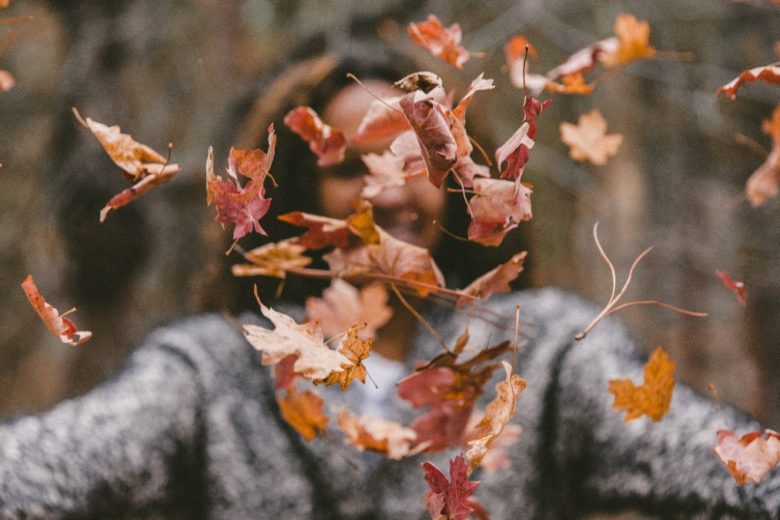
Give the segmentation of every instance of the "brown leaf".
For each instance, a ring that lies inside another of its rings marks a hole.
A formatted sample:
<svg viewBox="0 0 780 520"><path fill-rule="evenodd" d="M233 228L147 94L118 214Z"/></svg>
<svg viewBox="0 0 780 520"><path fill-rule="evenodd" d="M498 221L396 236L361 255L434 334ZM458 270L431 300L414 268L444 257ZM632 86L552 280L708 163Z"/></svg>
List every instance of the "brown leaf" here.
<svg viewBox="0 0 780 520"><path fill-rule="evenodd" d="M329 419L322 411L324 400L314 392L308 389L300 394L293 385L283 397L276 397L283 419L299 433L305 440L310 441L326 430Z"/></svg>
<svg viewBox="0 0 780 520"><path fill-rule="evenodd" d="M338 384L343 392L355 378L365 384L366 370L362 363L363 360L368 357L372 344L372 339L362 339L358 337L358 330L362 325L352 325L349 330L338 346L336 352L340 353L353 364L343 369L343 370L331 372L326 378L313 380L315 384L324 384L327 386Z"/></svg>
<svg viewBox="0 0 780 520"><path fill-rule="evenodd" d="M110 199L101 210L99 217L100 222L104 222L109 212L124 206L132 202L142 195L155 187L171 180L179 171L179 166L175 164L173 165L146 165L146 175L131 187L124 190Z"/></svg>
<svg viewBox="0 0 780 520"><path fill-rule="evenodd" d="M90 331L79 331L73 322L69 319L65 317L70 311L62 315L59 314L58 310L46 302L44 298L40 293L33 279L32 275L28 275L21 285L31 305L41 318L51 334L60 339L61 342L74 346L78 346L91 338L92 334Z"/></svg>
<svg viewBox="0 0 780 520"><path fill-rule="evenodd" d="M489 246L499 246L507 232L517 227L520 222L530 220L532 216L530 196L533 191L523 184L515 181L491 179L475 179L474 184L475 196L469 200L469 210L472 220L468 228L468 239Z"/></svg>
<svg viewBox="0 0 780 520"><path fill-rule="evenodd" d="M287 270L306 267L312 262L311 258L303 255L306 248L297 243L296 239L288 239L273 243L265 244L244 254L244 258L252 262L248 264L234 264L231 269L234 276L267 276L285 279Z"/></svg>
<svg viewBox="0 0 780 520"><path fill-rule="evenodd" d="M771 84L775 84L780 85L780 65L772 64L743 71L740 75L730 82L716 90L715 96L724 94L731 99L735 99L737 91L746 83L753 82L761 80Z"/></svg>
<svg viewBox="0 0 780 520"><path fill-rule="evenodd" d="M768 429L763 432L755 432L747 433L738 439L734 432L727 430L721 430L717 432L717 446L713 449L717 456L725 465L737 484L741 485L751 481L757 483L761 482L767 473L780 463L780 433Z"/></svg>
<svg viewBox="0 0 780 520"><path fill-rule="evenodd" d="M367 285L359 289L336 277L331 283L331 286L323 291L322 298L311 297L306 299L306 312L309 319L319 321L326 336L333 336L342 332L357 323L366 323L359 333L360 337L367 338L375 338L377 330L386 324L392 316L392 309L387 305L388 297L387 291L382 283L376 282Z"/></svg>
<svg viewBox="0 0 780 520"><path fill-rule="evenodd" d="M460 26L456 22L446 29L435 15L429 15L425 22L411 23L407 28L407 33L414 44L424 47L435 56L460 70L470 57L469 52L460 46L462 35Z"/></svg>
<svg viewBox="0 0 780 520"><path fill-rule="evenodd" d="M353 416L343 410L338 416L338 426L345 436L345 441L363 451L369 451L382 454L391 459L396 460L416 454L418 450L412 450L412 446L415 442L417 436L413 429L407 428L396 422L372 417L363 417Z"/></svg>
<svg viewBox="0 0 780 520"><path fill-rule="evenodd" d="M515 414L517 399L527 386L527 382L518 375L513 375L511 367L505 360L502 364L507 377L496 385L496 397L487 405L485 415L477 427L480 432L480 436L469 442L470 447L465 456L468 463L470 472L480 466L483 459L494 442Z"/></svg>
<svg viewBox="0 0 780 520"><path fill-rule="evenodd" d="M343 132L324 123L312 108L305 106L299 106L287 113L284 119L284 124L309 144L310 149L318 158L318 165L322 167L335 165L341 163L344 159L347 142Z"/></svg>
<svg viewBox="0 0 780 520"><path fill-rule="evenodd" d="M637 387L630 379L609 380L609 391L614 394L613 408L626 411L625 422L641 417L645 414L655 421L659 421L667 412L669 408L675 383L673 375L675 367L664 350L659 346L650 357L644 368L644 381L642 385Z"/></svg>
<svg viewBox="0 0 780 520"><path fill-rule="evenodd" d="M598 110L594 109L590 113L580 115L577 126L567 122L560 123L561 140L570 147L570 158L579 161L588 161L595 165L605 165L609 157L616 155L624 137L620 134L606 134L607 124L603 117Z"/></svg>
<svg viewBox="0 0 780 520"><path fill-rule="evenodd" d="M301 227L305 227L309 230L297 239L297 243L308 249L320 249L331 245L337 247L343 248L349 246L353 236L346 222L341 220L297 211L278 216L279 220Z"/></svg>
<svg viewBox="0 0 780 520"><path fill-rule="evenodd" d="M427 94L436 88L442 87L442 79L437 75L428 71L420 71L408 75L394 83L394 86L408 93L420 90Z"/></svg>
<svg viewBox="0 0 780 520"><path fill-rule="evenodd" d="M262 351L262 365L277 364L290 355L297 355L293 370L304 377L311 379L325 379L333 372L338 372L355 365L342 354L332 350L324 343L321 329L318 323L297 324L291 317L267 307L261 304L261 312L276 326L273 331L260 326L249 324L243 324L243 330L247 341L256 349Z"/></svg>
<svg viewBox="0 0 780 520"><path fill-rule="evenodd" d="M498 266L492 270L476 279L464 289L459 292L478 298L483 301L487 300L491 294L509 292L511 289L509 284L518 277L524 268L523 264L528 252L521 252L516 254L506 262ZM461 296L457 301L457 305L461 305L466 303L472 299Z"/></svg>

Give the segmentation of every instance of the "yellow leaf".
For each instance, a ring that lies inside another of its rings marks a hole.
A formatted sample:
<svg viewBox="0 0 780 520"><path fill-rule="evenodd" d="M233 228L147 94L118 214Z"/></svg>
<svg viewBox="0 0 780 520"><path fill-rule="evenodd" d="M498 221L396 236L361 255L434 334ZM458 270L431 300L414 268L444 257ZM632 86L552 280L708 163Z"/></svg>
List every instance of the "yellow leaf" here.
<svg viewBox="0 0 780 520"><path fill-rule="evenodd" d="M659 346L653 353L644 368L644 382L641 386L637 386L630 380L609 380L609 390L615 397L613 408L625 411L626 415L623 421L629 421L640 417L645 414L655 421L659 421L667 412L669 408L675 383L673 375L675 364L670 361L667 353Z"/></svg>

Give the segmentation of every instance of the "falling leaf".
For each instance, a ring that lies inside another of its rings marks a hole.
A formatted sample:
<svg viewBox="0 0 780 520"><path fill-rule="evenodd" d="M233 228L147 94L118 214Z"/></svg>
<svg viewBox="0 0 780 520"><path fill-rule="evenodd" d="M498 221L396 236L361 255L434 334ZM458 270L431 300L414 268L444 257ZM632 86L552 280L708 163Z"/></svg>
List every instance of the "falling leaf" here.
<svg viewBox="0 0 780 520"><path fill-rule="evenodd" d="M301 212L291 212L278 217L279 220L292 224L296 226L308 228L307 232L296 240L298 244L308 249L320 249L328 246L332 246L344 248L350 245L353 236L346 222L342 220Z"/></svg>
<svg viewBox="0 0 780 520"><path fill-rule="evenodd" d="M641 417L644 413L655 421L659 421L666 413L669 408L675 383L673 375L675 367L664 350L659 346L650 357L644 368L644 383L638 387L629 379L609 380L609 391L614 394L613 408L626 411L625 422Z"/></svg>
<svg viewBox="0 0 780 520"><path fill-rule="evenodd" d="M420 90L427 94L438 87L442 87L442 79L437 75L428 71L420 71L408 75L398 81L394 82L394 86L408 93Z"/></svg>
<svg viewBox="0 0 780 520"><path fill-rule="evenodd" d="M15 80L12 74L6 70L0 69L0 92L6 92L13 88L15 84Z"/></svg>
<svg viewBox="0 0 780 520"><path fill-rule="evenodd" d="M475 492L479 485L479 481L469 481L467 464L462 454L450 460L450 480L431 462L423 462L422 467L425 474L425 479L430 488L426 496L426 503L429 512L433 520L464 520L474 513L484 513L483 509L476 501L469 498Z"/></svg>
<svg viewBox="0 0 780 520"><path fill-rule="evenodd" d="M207 162L207 204L214 204L217 214L214 220L222 225L234 223L233 239L238 240L253 230L262 235L267 234L258 221L267 213L272 200L265 198L264 182L269 173L275 152L276 138L272 124L268 129L268 152L264 153L261 149L251 150L240 150L231 148L228 160L227 178L216 175L214 171L213 149L209 147ZM248 181L242 186L238 176L246 177Z"/></svg>
<svg viewBox="0 0 780 520"><path fill-rule="evenodd" d="M491 294L509 292L511 289L509 284L518 277L524 268L523 264L527 254L526 252L521 252L516 254L506 262L501 264L487 273L481 276L475 280L460 292L484 301L488 299ZM461 305L471 300L461 296L456 304Z"/></svg>
<svg viewBox="0 0 780 520"><path fill-rule="evenodd" d="M324 290L321 298L311 297L306 299L306 312L309 319L319 321L326 336L333 336L343 332L356 323L365 323L365 327L358 332L361 338L376 338L376 330L387 324L392 315L392 309L387 305L388 297L387 291L382 283L376 282L367 285L359 289L340 279L336 278L331 282L331 286Z"/></svg>
<svg viewBox="0 0 780 520"><path fill-rule="evenodd" d="M379 231L374 222L372 206L370 202L363 200L359 200L354 204L355 212L346 218L346 222L351 232L355 235L360 238L364 245L371 245L380 243L380 236Z"/></svg>
<svg viewBox="0 0 780 520"><path fill-rule="evenodd" d="M323 336L320 326L316 323L297 324L291 317L267 307L261 304L261 312L276 326L273 331L260 326L249 324L243 325L243 330L247 340L255 349L262 351L262 365L277 364L290 355L297 355L293 371L309 379L325 379L333 372L338 372L355 365L342 354L327 347L323 340Z"/></svg>
<svg viewBox="0 0 780 520"><path fill-rule="evenodd" d="M343 132L324 123L312 108L305 106L299 106L288 112L284 118L284 124L309 144L310 149L318 158L318 165L322 167L335 165L341 163L344 159L347 142Z"/></svg>
<svg viewBox="0 0 780 520"><path fill-rule="evenodd" d="M731 99L735 99L737 91L746 83L753 82L761 80L771 84L780 85L780 65L772 64L743 71L739 76L727 84L722 86L716 91L715 96L724 94Z"/></svg>
<svg viewBox="0 0 780 520"><path fill-rule="evenodd" d="M130 135L121 133L119 126L108 126L95 121L88 117L84 120L74 106L73 112L79 123L90 130L100 143L114 163L122 169L126 180L134 185L111 198L100 212L100 222L104 221L109 212L132 202L140 196L155 187L172 179L180 170L179 164L171 164L161 155L149 147L134 140Z"/></svg>
<svg viewBox="0 0 780 520"><path fill-rule="evenodd" d="M649 45L650 28L646 21L641 21L632 15L623 13L616 18L613 30L618 39L618 45L615 51L602 53L599 57L599 62L608 67L626 64L641 59L652 57L656 52L654 48Z"/></svg>
<svg viewBox="0 0 780 520"><path fill-rule="evenodd" d="M345 441L363 451L369 451L382 454L391 459L396 460L416 454L417 450L412 449L417 436L413 430L393 421L370 417L359 417L350 415L347 411L342 411L338 418L338 427L346 437Z"/></svg>
<svg viewBox="0 0 780 520"><path fill-rule="evenodd" d="M338 384L343 392L355 378L362 383L365 383L366 374L366 370L362 363L363 360L368 357L372 344L372 338L362 339L358 337L358 333L359 325L353 325L342 340L336 350L336 352L341 354L353 364L343 369L343 370L331 372L326 378L313 380L314 384L324 384L327 386Z"/></svg>
<svg viewBox="0 0 780 520"><path fill-rule="evenodd" d="M465 117L466 111L476 93L480 91L491 90L495 88L493 80L488 78L484 78L484 74L482 72L478 77L473 80L467 92L460 100L457 106L452 111L453 115L463 122L465 122Z"/></svg>
<svg viewBox="0 0 780 520"><path fill-rule="evenodd" d="M517 227L520 222L532 219L531 203L530 198L532 190L523 184L515 181L491 179L475 179L474 187L475 196L469 200L469 210L472 220L468 228L468 239L489 246L499 246L507 232Z"/></svg>
<svg viewBox="0 0 780 520"><path fill-rule="evenodd" d="M739 302L743 307L746 306L747 297L747 293L743 282L739 282L732 279L729 274L723 271L716 271L716 274L728 289L734 292Z"/></svg>
<svg viewBox="0 0 780 520"><path fill-rule="evenodd" d="M530 150L533 146L534 142L529 135L530 126L530 122L524 122L507 141L496 150L495 155L497 167L501 168L502 164L507 160L507 167L501 172L501 179L519 180L530 155Z"/></svg>
<svg viewBox="0 0 780 520"><path fill-rule="evenodd" d="M428 174L422 161L422 157L418 154L420 162L410 161L411 168L407 167L406 161L388 149L381 155L372 153L363 155L362 159L370 174L364 177L365 184L360 196L367 199L375 197L387 189L404 186L409 179ZM415 140L418 152L419 148ZM415 170L414 165L419 166Z"/></svg>
<svg viewBox="0 0 780 520"><path fill-rule="evenodd" d="M528 57L535 59L539 57L538 53L534 47L523 35L515 35L504 45L504 53L509 71L510 81L513 86L522 89L524 84L524 72L523 68L525 64L526 52L526 46L528 49Z"/></svg>
<svg viewBox="0 0 780 520"><path fill-rule="evenodd" d="M273 243L269 243L244 253L244 258L252 263L233 265L231 269L234 276L266 276L284 279L288 270L306 267L312 262L312 258L302 255L307 250L294 239L288 239Z"/></svg>
<svg viewBox="0 0 780 520"><path fill-rule="evenodd" d="M745 194L752 207L757 207L765 203L767 199L777 196L780 183L780 104L773 111L772 119L763 120L762 131L772 137L772 148L765 161L747 180Z"/></svg>
<svg viewBox="0 0 780 520"><path fill-rule="evenodd" d="M624 137L620 134L606 134L607 123L599 111L595 109L589 113L580 115L577 126L567 122L560 123L561 140L570 147L570 158L579 161L588 161L595 165L605 165L609 157L616 155Z"/></svg>
<svg viewBox="0 0 780 520"><path fill-rule="evenodd" d="M283 419L299 433L305 440L310 441L326 430L329 419L322 411L324 403L323 399L310 389L300 393L294 386L287 390L284 396L277 395L277 401Z"/></svg>
<svg viewBox="0 0 780 520"><path fill-rule="evenodd" d="M119 125L110 126L94 121L90 118L83 119L77 109L73 108L74 114L79 122L92 132L114 163L122 169L128 182L136 182L150 173L159 173L162 165L166 164L167 159L149 147L134 140L130 135L121 133ZM178 171L178 165L172 164L166 167Z"/></svg>
<svg viewBox="0 0 780 520"><path fill-rule="evenodd" d="M590 95L595 88L595 83L586 83L584 76L582 72L577 72L572 74L562 75L560 83L553 81L546 82L545 88L550 92L557 93L579 95Z"/></svg>
<svg viewBox="0 0 780 520"><path fill-rule="evenodd" d="M469 52L460 46L462 35L460 26L456 22L446 29L435 15L429 15L425 22L411 23L407 28L407 33L414 44L424 47L433 55L460 70L470 57Z"/></svg>
<svg viewBox="0 0 780 520"><path fill-rule="evenodd" d="M758 484L764 478L767 473L780 463L780 433L767 429L762 433L757 431L745 434L738 439L734 432L727 430L721 430L717 432L717 446L713 449L717 456L725 465L737 484L741 485L751 481Z"/></svg>
<svg viewBox="0 0 780 520"><path fill-rule="evenodd" d="M56 308L49 304L40 293L33 279L32 275L28 275L21 285L31 305L41 318L52 335L59 338L61 342L74 346L78 346L91 338L92 334L90 331L79 331L73 322L65 316L76 309L60 315Z"/></svg>
<svg viewBox="0 0 780 520"><path fill-rule="evenodd" d="M527 386L527 382L519 376L512 374L512 369L508 362L503 361L502 365L506 374L505 380L499 382L496 386L496 397L486 407L485 415L476 428L480 433L477 438L469 442L470 447L465 456L471 472L478 467L496 439L515 414L517 399Z"/></svg>
<svg viewBox="0 0 780 520"><path fill-rule="evenodd" d="M409 129L409 125L399 105L402 96L373 100L358 127L355 134L351 139L353 143L359 144L372 143L389 139L404 131Z"/></svg>
<svg viewBox="0 0 780 520"><path fill-rule="evenodd" d="M434 360L426 366L401 380L397 386L397 392L400 397L410 403L413 408L430 408L427 412L415 419L411 426L418 434L417 443L427 442L431 443L425 451L437 451L462 445L464 440L465 430L477 399L483 392L483 387L500 365L492 360L509 350L509 342L504 342L498 345L485 349L467 361L458 363L457 356L449 353Z"/></svg>
<svg viewBox="0 0 780 520"><path fill-rule="evenodd" d="M458 144L451 128L452 121L448 114L447 108L418 91L406 95L400 100L400 105L407 120L414 131L419 143L431 183L439 188L447 174L458 158Z"/></svg>

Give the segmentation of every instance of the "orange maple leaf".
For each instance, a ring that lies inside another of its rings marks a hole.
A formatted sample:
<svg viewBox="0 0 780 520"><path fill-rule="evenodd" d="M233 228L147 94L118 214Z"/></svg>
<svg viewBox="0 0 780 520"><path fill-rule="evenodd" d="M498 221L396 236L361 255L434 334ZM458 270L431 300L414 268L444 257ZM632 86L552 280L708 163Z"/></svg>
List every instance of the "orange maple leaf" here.
<svg viewBox="0 0 780 520"><path fill-rule="evenodd" d="M606 134L607 124L600 112L596 109L580 116L577 125L563 121L559 127L562 141L570 147L570 158L579 161L588 161L595 165L605 165L609 157L616 155L624 137L620 134Z"/></svg>
<svg viewBox="0 0 780 520"><path fill-rule="evenodd" d="M76 310L75 308L61 315L56 308L46 302L44 298L40 293L33 279L32 275L28 275L21 285L31 305L41 318L49 331L62 342L75 346L79 345L91 338L92 334L90 331L79 331L73 322L64 316Z"/></svg>
<svg viewBox="0 0 780 520"><path fill-rule="evenodd" d="M675 367L664 350L659 346L650 357L644 368L644 383L640 386L636 386L630 379L614 380L609 380L609 391L614 394L613 408L626 411L625 422L641 417L644 413L655 421L659 421L667 412L669 408L675 383L673 375Z"/></svg>
<svg viewBox="0 0 780 520"><path fill-rule="evenodd" d="M354 379L358 379L361 383L365 383L366 374L366 370L361 362L368 356L372 346L372 339L362 339L358 337L358 331L361 326L353 325L342 340L336 350L351 362L353 366L348 366L342 370L332 372L326 377L322 379L316 379L312 382L316 384L324 383L327 386L334 384L339 384L341 391L345 390Z"/></svg>
<svg viewBox="0 0 780 520"><path fill-rule="evenodd" d="M277 393L277 400L283 419L291 426L307 441L312 440L326 429L329 419L322 411L324 400L314 392L310 390L299 393L293 384L287 391L285 395L281 397Z"/></svg>
<svg viewBox="0 0 780 520"><path fill-rule="evenodd" d="M460 70L470 57L470 52L460 46L462 35L461 28L457 23L445 28L440 20L434 15L429 15L425 22L411 23L407 28L407 33L414 44L424 47L435 56Z"/></svg>
<svg viewBox="0 0 780 520"><path fill-rule="evenodd" d="M561 78L561 84L554 81L547 82L545 86L546 90L554 93L558 93L580 95L588 95L592 93L595 88L595 83L586 83L582 72L575 72L577 73L563 75Z"/></svg>
<svg viewBox="0 0 780 520"><path fill-rule="evenodd" d="M626 64L640 59L652 57L656 52L654 48L649 45L650 28L646 21L641 21L632 15L623 13L616 18L613 30L618 39L617 49L611 52L604 52L599 57L599 62L608 67Z"/></svg>

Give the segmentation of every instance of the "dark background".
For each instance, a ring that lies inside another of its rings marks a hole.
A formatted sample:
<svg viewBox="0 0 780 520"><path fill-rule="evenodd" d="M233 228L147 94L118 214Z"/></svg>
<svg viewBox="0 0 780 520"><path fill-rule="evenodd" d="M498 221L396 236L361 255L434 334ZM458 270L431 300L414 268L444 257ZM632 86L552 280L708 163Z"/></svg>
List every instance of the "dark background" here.
<svg viewBox="0 0 780 520"><path fill-rule="evenodd" d="M534 221L522 226L530 238L531 286L563 285L601 304L609 295L609 275L591 240L592 225L599 220L602 242L623 277L634 256L649 245L657 246L637 271L632 296L655 299L711 313L708 319L687 318L652 307L633 308L622 314L645 346L664 345L679 366L679 379L702 391L714 382L724 399L758 416L771 427L780 428L780 223L780 200L752 210L741 195L746 179L764 157L733 139L738 132L769 148L760 125L780 100L780 87L755 84L743 88L735 102L713 96L715 90L745 69L777 61L774 45L780 38L780 7L769 2L735 3L725 0L617 1L437 1L419 2L250 0L243 2L205 0L161 2L138 0L118 2L68 1L14 1L0 16L33 16L31 24L0 26L0 39L16 28L16 36L0 57L0 67L15 74L17 87L0 95L0 277L0 414L41 411L62 399L85 392L117 370L134 347L155 326L219 300L212 285L224 267L224 233L205 204L205 153L210 144L223 159L242 121L240 105L265 72L279 66L298 43L322 31L329 49L348 47L351 31L376 35L392 47L408 53L461 90L481 71L496 79L497 89L477 96L472 108L489 121L492 141L502 143L522 120L522 93L509 85L501 46L514 34L525 34L541 54L532 70L545 72L583 46L611 35L615 15L625 11L650 22L652 45L664 52L657 59L629 65L623 72L603 81L591 97L554 96L554 105L540 117L536 146L524 179L534 184ZM121 175L91 135L74 121L70 106L99 121L116 125L161 152L173 141L173 159L183 167L176 179L98 223L98 212L108 198L125 187ZM558 125L596 107L605 115L610 131L624 134L622 148L605 168L573 163L559 137ZM411 45L402 28L410 21L422 21L431 12L445 23L461 22L465 48L484 53L459 74ZM73 349L51 337L27 303L18 284L31 272L45 297L62 311L77 305L76 324L95 333L91 342ZM744 310L713 274L724 269L748 286L749 304Z"/></svg>

